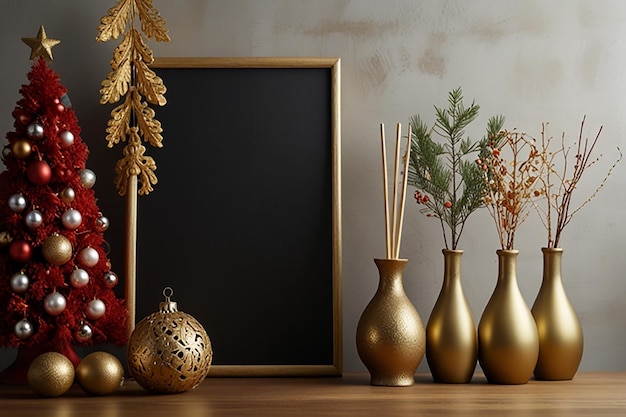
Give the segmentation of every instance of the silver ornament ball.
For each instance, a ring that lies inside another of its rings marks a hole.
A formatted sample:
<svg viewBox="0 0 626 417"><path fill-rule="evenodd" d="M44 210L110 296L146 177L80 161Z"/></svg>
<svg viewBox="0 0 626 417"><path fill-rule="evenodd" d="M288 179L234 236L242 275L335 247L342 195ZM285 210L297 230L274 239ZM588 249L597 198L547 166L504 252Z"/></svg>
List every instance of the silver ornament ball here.
<svg viewBox="0 0 626 417"><path fill-rule="evenodd" d="M38 140L44 137L44 130L43 126L37 123L32 123L27 126L26 133L29 138L34 140Z"/></svg>
<svg viewBox="0 0 626 417"><path fill-rule="evenodd" d="M86 314L90 319L96 320L103 316L106 311L106 307L103 301L98 299L90 301L87 307Z"/></svg>
<svg viewBox="0 0 626 417"><path fill-rule="evenodd" d="M9 207L13 212L20 213L26 208L27 204L26 198L21 194L14 194L9 197L8 205L9 203Z"/></svg>
<svg viewBox="0 0 626 417"><path fill-rule="evenodd" d="M43 220L43 216L41 212L37 210L31 210L26 214L25 219L25 223L30 229L34 229L38 227L42 224Z"/></svg>
<svg viewBox="0 0 626 417"><path fill-rule="evenodd" d="M103 277L105 286L108 288L112 288L116 286L118 282L118 277L114 272L110 271L109 271L105 273Z"/></svg>
<svg viewBox="0 0 626 417"><path fill-rule="evenodd" d="M83 342L88 341L86 340L92 339L91 338L93 334L92 328L87 324L86 323L82 323L79 328L76 332L75 336L78 341Z"/></svg>
<svg viewBox="0 0 626 417"><path fill-rule="evenodd" d="M82 249L79 255L80 263L84 266L89 267L93 267L98 263L99 259L99 253L94 248L89 247Z"/></svg>
<svg viewBox="0 0 626 417"><path fill-rule="evenodd" d="M70 187L66 187L61 193L61 197L62 201L68 204L72 202L74 202L73 201L75 197L75 191Z"/></svg>
<svg viewBox="0 0 626 417"><path fill-rule="evenodd" d="M23 340L31 337L34 332L34 330L32 325L27 319L23 319L15 324L14 329L14 333L18 338Z"/></svg>
<svg viewBox="0 0 626 417"><path fill-rule="evenodd" d="M80 180L80 181L84 188L89 189L91 189L95 184L96 180L96 176L94 172L92 170L88 169L84 169L79 172Z"/></svg>
<svg viewBox="0 0 626 417"><path fill-rule="evenodd" d="M96 227L97 231L102 232L106 231L109 227L110 223L108 218L104 216L102 216L97 219L96 220Z"/></svg>
<svg viewBox="0 0 626 417"><path fill-rule="evenodd" d="M27 291L29 284L29 277L23 273L19 272L12 275L10 282L10 286L14 293L21 294Z"/></svg>
<svg viewBox="0 0 626 417"><path fill-rule="evenodd" d="M62 146L66 148L72 145L74 141L74 136L72 132L68 131L64 131L60 133L59 138L60 136Z"/></svg>
<svg viewBox="0 0 626 417"><path fill-rule="evenodd" d="M58 292L55 291L44 298L44 308L47 313L53 316L57 316L65 310L66 306L66 300L64 296Z"/></svg>
<svg viewBox="0 0 626 417"><path fill-rule="evenodd" d="M78 268L73 271L70 276L70 281L71 285L75 288L83 288L88 285L90 278L88 272L83 269Z"/></svg>
<svg viewBox="0 0 626 417"><path fill-rule="evenodd" d="M69 230L74 230L80 226L82 222L82 216L79 211L74 209L70 209L63 213L62 218L62 223L65 228Z"/></svg>

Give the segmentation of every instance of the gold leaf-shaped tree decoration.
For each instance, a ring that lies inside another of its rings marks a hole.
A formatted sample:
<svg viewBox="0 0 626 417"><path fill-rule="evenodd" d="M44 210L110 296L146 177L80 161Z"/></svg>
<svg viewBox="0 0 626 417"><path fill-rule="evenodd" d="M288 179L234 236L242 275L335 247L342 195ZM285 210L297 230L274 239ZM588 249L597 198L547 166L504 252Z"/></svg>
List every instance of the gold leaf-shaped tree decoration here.
<svg viewBox="0 0 626 417"><path fill-rule="evenodd" d="M125 280L125 295L128 311L129 335L134 331L135 311L137 212L137 195L146 195L153 191L153 185L157 183L156 164L153 158L145 155L146 149L142 142L147 142L154 147L162 147L162 129L153 109L149 107L149 103L161 106L166 104L165 94L166 90L162 80L148 67L154 60L152 52L145 42L141 32L134 27L137 19L140 23L141 29L147 38L159 41L170 41L164 21L152 4L152 0L119 0L116 5L108 10L108 14L101 19L96 40L103 43L124 35L119 45L114 49L110 72L100 85L101 104L114 104L123 99L112 111L106 128L108 147L112 147L121 142L126 142L121 158L115 165L116 177L114 181L119 194L126 197L126 229L125 234L126 252L124 276Z"/></svg>
<svg viewBox="0 0 626 417"><path fill-rule="evenodd" d="M135 21L139 21L141 30L147 38L159 41L169 41L168 31L165 26L166 22L152 4L152 0L120 0L117 5L108 10L108 14L101 19L96 40L103 42L125 35L119 45L115 48L111 62L112 70L101 84L101 104L115 104L125 96L125 101L113 110L106 130L108 147L112 147L120 142L127 142L123 152L123 159L116 164L116 176L115 183L120 196L129 192L128 181L135 176L140 184L138 194L145 195L153 191L152 185L157 184L156 165L153 159L144 155L145 148L142 144L142 140L155 147L162 147L162 130L160 122L155 119L155 111L149 107L148 103L162 106L166 104L165 94L166 88L162 79L148 67L154 60L152 52L144 40L141 32L135 28Z"/></svg>
<svg viewBox="0 0 626 417"><path fill-rule="evenodd" d="M117 162L116 167L116 172L126 172L139 177L139 181L146 186L139 189L139 194L144 195L154 190L150 184L155 184L157 181L154 171L156 168L156 164L153 158L143 155L146 149L141 143L137 127L130 128L130 136L135 140L129 140L129 145L125 147L123 151L124 157ZM121 195L125 195L128 191L128 183L122 176L118 176L114 182Z"/></svg>
<svg viewBox="0 0 626 417"><path fill-rule="evenodd" d="M112 39L117 39L126 29L128 25L128 22L133 20L133 15L136 14L135 0L120 0L116 6L108 10L108 14L101 19L101 24L98 28L99 33L96 40L100 42L106 42Z"/></svg>
<svg viewBox="0 0 626 417"><path fill-rule="evenodd" d="M152 5L152 0L136 0L136 6L140 17L141 25L141 29L146 35L149 38L165 42L169 41L169 36L166 27L166 23L159 13Z"/></svg>

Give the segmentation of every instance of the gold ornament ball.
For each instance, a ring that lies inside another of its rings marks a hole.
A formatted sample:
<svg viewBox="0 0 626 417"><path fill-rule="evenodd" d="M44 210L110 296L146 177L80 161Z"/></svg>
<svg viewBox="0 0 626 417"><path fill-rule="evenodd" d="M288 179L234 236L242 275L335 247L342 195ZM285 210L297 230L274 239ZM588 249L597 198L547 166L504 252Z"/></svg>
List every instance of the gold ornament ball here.
<svg viewBox="0 0 626 417"><path fill-rule="evenodd" d="M0 231L0 247L2 248L7 247L12 243L13 239L9 231Z"/></svg>
<svg viewBox="0 0 626 417"><path fill-rule="evenodd" d="M44 397L57 397L62 395L70 389L73 383L75 375L75 370L71 361L65 356L56 352L47 352L37 357L31 364L28 370L27 376L28 384L34 392Z"/></svg>
<svg viewBox="0 0 626 417"><path fill-rule="evenodd" d="M119 388L123 381L124 377L124 370L120 361L112 354L105 352L93 352L82 359L76 369L76 379L80 387L87 393L93 395L107 395L112 393Z"/></svg>
<svg viewBox="0 0 626 417"><path fill-rule="evenodd" d="M46 260L53 265L62 265L68 262L72 256L72 246L69 240L65 236L55 234L46 238L42 246L42 252Z"/></svg>
<svg viewBox="0 0 626 417"><path fill-rule="evenodd" d="M16 158L20 159L24 159L28 157L31 153L32 149L30 143L26 140L19 140L14 142L11 148L13 154Z"/></svg>
<svg viewBox="0 0 626 417"><path fill-rule="evenodd" d="M210 340L202 325L191 315L178 311L174 302L160 303L160 311L152 314L140 321L132 332L128 345L127 359L130 374L134 377L138 384L148 391L167 394L184 392L196 388L205 378L209 371L213 353Z"/></svg>

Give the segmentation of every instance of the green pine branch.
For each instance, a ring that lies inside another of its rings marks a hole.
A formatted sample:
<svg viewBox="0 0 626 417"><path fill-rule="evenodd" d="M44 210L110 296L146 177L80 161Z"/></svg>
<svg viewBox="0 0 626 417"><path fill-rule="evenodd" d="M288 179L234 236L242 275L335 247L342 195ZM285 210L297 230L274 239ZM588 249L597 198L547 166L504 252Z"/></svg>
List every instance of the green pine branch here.
<svg viewBox="0 0 626 417"><path fill-rule="evenodd" d="M412 130L411 145L411 153L409 161L408 183L417 189L415 196L418 203L424 206L420 211L431 217L439 219L446 249L456 249L468 217L483 205L483 199L485 184L480 158L489 144L500 140L504 120L504 116L495 116L490 118L487 124L487 134L479 140L473 140L465 135L465 130L478 116L480 107L472 101L470 107L464 107L462 89L458 87L448 94L448 108L435 107L436 121L431 129L417 114L410 118ZM436 135L438 140L432 139Z"/></svg>

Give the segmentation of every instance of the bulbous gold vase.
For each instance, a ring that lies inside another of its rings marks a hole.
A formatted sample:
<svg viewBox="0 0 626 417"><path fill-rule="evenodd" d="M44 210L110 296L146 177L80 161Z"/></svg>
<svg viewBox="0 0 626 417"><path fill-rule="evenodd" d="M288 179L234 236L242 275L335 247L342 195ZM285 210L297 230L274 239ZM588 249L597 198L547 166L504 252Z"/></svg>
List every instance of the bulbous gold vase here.
<svg viewBox="0 0 626 417"><path fill-rule="evenodd" d="M375 259L379 274L379 284L376 292L362 314L357 327L356 336L357 351L362 361L370 373L370 381L371 385L390 386L408 386L414 384L414 375L423 357L425 349L425 332L423 324L417 311L406 295L402 281L402 274L409 260L403 259Z"/></svg>
<svg viewBox="0 0 626 417"><path fill-rule="evenodd" d="M479 350L478 359L488 382L499 384L524 384L529 381L533 373L538 358L539 346L538 334L534 319L519 289L517 279L517 250L498 250L498 280L494 291L484 310L478 326Z"/></svg>
<svg viewBox="0 0 626 417"><path fill-rule="evenodd" d="M461 269L462 250L450 250L444 249L444 274L442 288L429 318L426 328L426 358L434 381L444 383L468 383L471 379L476 367L478 348L477 330L472 312L463 291Z"/></svg>
<svg viewBox="0 0 626 417"><path fill-rule="evenodd" d="M531 310L537 326L539 339L539 355L534 374L537 379L546 380L571 380L577 372L583 353L583 332L577 315L568 298L564 288L561 274L562 248L542 248L543 256L543 274L542 283L536 299Z"/></svg>

